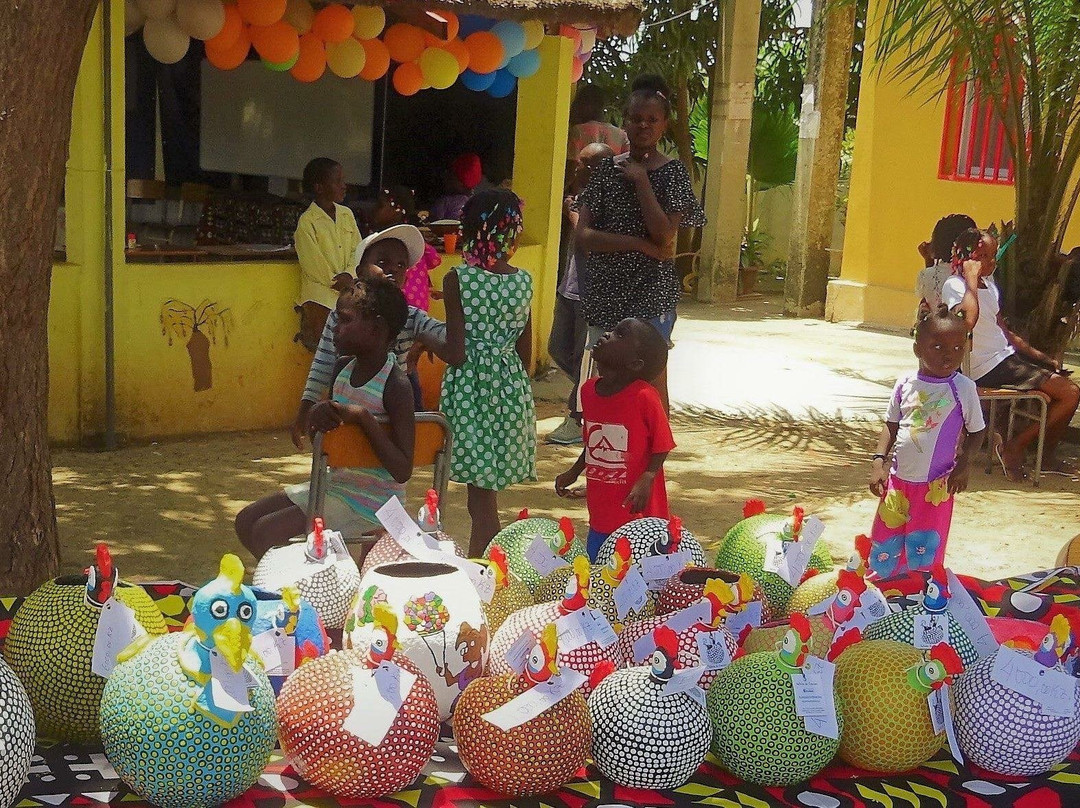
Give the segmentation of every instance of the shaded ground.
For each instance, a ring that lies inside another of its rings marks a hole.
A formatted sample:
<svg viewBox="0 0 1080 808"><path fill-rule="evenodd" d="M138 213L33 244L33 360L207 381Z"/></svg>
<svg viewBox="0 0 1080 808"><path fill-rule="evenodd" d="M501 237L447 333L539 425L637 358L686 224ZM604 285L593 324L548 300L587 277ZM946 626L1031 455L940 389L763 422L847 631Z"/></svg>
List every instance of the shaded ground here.
<svg viewBox="0 0 1080 808"><path fill-rule="evenodd" d="M745 498L763 498L772 509L802 504L827 522L825 539L836 557L847 556L854 534L870 529L875 503L864 484L881 413L897 373L911 366L910 341L904 336L876 333L820 321L791 321L776 317L774 305L760 302L752 308L689 309L681 316L671 361L672 391L679 408L673 422L678 447L667 463L669 498L689 529L711 546L739 519ZM240 550L232 529L232 517L245 503L307 476L311 458L295 452L285 433L247 433L201 437L126 448L111 454L64 450L54 453L54 481L66 572L85 567L95 540L108 540L124 576L132 580L182 579L198 583L214 575L221 553ZM984 476L982 456L972 476L972 491L957 499L948 559L956 570L988 578L1051 566L1062 543L1080 531L1080 482L1044 475L1041 489L1007 483L999 473ZM585 502L558 500L551 481L576 458L577 448L544 446L538 452L539 481L499 495L504 523L526 506L535 514L571 517L585 530ZM537 384L539 432L543 436L559 423L565 385L554 376ZM463 488L452 484L445 513L447 532L461 539L469 530ZM421 470L410 490L410 511L430 480L430 472Z"/></svg>

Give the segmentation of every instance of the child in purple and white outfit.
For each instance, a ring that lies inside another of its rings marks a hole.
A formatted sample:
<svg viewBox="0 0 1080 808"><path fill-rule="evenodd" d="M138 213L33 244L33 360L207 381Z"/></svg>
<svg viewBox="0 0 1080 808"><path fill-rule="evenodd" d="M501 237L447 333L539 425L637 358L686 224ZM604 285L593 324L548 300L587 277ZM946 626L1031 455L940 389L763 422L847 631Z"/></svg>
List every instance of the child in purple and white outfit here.
<svg viewBox="0 0 1080 808"><path fill-rule="evenodd" d="M985 426L975 383L959 372L970 329L964 317L941 307L921 313L914 330L914 352L919 360L919 371L902 376L896 383L873 461L869 489L881 499L872 528L869 564L876 576L887 577L913 570L925 570L943 561L951 522L954 494L966 490L970 455L977 446ZM885 460L893 452L892 468L887 472Z"/></svg>

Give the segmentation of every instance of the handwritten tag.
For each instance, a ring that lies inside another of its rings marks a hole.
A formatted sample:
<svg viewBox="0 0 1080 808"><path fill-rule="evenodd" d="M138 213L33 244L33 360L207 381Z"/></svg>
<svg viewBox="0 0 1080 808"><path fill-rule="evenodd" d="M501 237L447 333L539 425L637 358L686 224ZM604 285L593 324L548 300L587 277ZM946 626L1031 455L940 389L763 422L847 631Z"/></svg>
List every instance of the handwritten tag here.
<svg viewBox="0 0 1080 808"><path fill-rule="evenodd" d="M817 679L804 677L799 674L792 674L792 681L795 698L796 715L800 717L810 716L817 717L823 717L827 715L827 707L825 703L825 695Z"/></svg>
<svg viewBox="0 0 1080 808"><path fill-rule="evenodd" d="M578 609L557 619L555 623L559 649L560 653L568 653L584 646L591 642L589 633L592 629L592 617L588 609Z"/></svg>
<svg viewBox="0 0 1080 808"><path fill-rule="evenodd" d="M504 657L507 663L516 673L521 674L525 670L528 658L532 649L536 643L536 639L531 631L526 630L511 646L506 652Z"/></svg>
<svg viewBox="0 0 1080 808"><path fill-rule="evenodd" d="M1076 679L1061 671L1045 667L1031 658L1006 646L1000 646L991 670L991 676L994 681L1027 697L1039 704L1045 714L1059 716L1073 716L1076 710L1075 703Z"/></svg>
<svg viewBox="0 0 1080 808"><path fill-rule="evenodd" d="M974 645L980 659L986 658L994 653L999 647L983 613L970 594L951 570L947 570L947 577L951 594L947 609Z"/></svg>
<svg viewBox="0 0 1080 808"><path fill-rule="evenodd" d="M537 685L522 693L500 707L481 716L487 721L505 731L521 725L537 717L551 707L570 695L588 679L584 675L572 670L563 668L559 675L551 677L548 681Z"/></svg>
<svg viewBox="0 0 1080 808"><path fill-rule="evenodd" d="M675 670L672 676L661 688L662 697L667 697L688 691L697 686L700 679L706 669L703 665Z"/></svg>
<svg viewBox="0 0 1080 808"><path fill-rule="evenodd" d="M249 689L256 685L257 681L245 667L241 667L240 671L234 671L216 649L209 650L211 673L211 698L214 705L221 710L231 712L248 712L252 710L249 697Z"/></svg>
<svg viewBox="0 0 1080 808"><path fill-rule="evenodd" d="M589 611L589 621L585 626L586 634L590 640L602 648L606 649L617 642L618 636L602 611L595 609L582 611Z"/></svg>
<svg viewBox="0 0 1080 808"><path fill-rule="evenodd" d="M933 730L936 734L945 733L952 756L960 763L964 763L963 756L956 738L948 685L943 685L940 689L932 691L927 697Z"/></svg>
<svg viewBox="0 0 1080 808"><path fill-rule="evenodd" d="M763 606L761 600L754 600L747 604L746 608L728 617L725 621L725 625L729 632L738 639L745 627L756 628L762 624L763 614Z"/></svg>
<svg viewBox="0 0 1080 808"><path fill-rule="evenodd" d="M769 537L766 541L765 570L774 572L792 586L797 586L805 572L815 546L824 531L824 524L816 517L811 516L805 520L799 540L786 542L775 536Z"/></svg>
<svg viewBox="0 0 1080 808"><path fill-rule="evenodd" d="M623 579L614 590L614 602L619 620L624 620L631 611L641 611L648 602L648 587L637 565L630 567Z"/></svg>
<svg viewBox="0 0 1080 808"><path fill-rule="evenodd" d="M398 497L392 497L376 511L376 517L390 536L408 553L417 559L432 560L432 554L443 555L434 539L423 532L420 528L409 516Z"/></svg>
<svg viewBox="0 0 1080 808"><path fill-rule="evenodd" d="M732 661L731 653L725 641L724 632L718 631L700 632L695 636L700 660L708 671L719 670L727 667Z"/></svg>
<svg viewBox="0 0 1080 808"><path fill-rule="evenodd" d="M537 533L525 552L524 557L541 577L545 577L560 568L569 566L568 562L554 553L551 549L546 539Z"/></svg>
<svg viewBox="0 0 1080 808"><path fill-rule="evenodd" d="M667 581L686 567L690 565L693 556L687 551L681 551L671 554L646 556L639 561L641 573L650 591L658 591L662 589Z"/></svg>
<svg viewBox="0 0 1080 808"><path fill-rule="evenodd" d="M295 671L295 637L288 635L281 629L271 629L262 632L252 638L251 649L263 662L267 674L271 676L287 676Z"/></svg>
<svg viewBox="0 0 1080 808"><path fill-rule="evenodd" d="M914 617L914 647L918 649L927 650L941 643L949 643L949 625L947 616L943 614L921 614Z"/></svg>
<svg viewBox="0 0 1080 808"><path fill-rule="evenodd" d="M110 597L102 607L99 617L93 648L91 669L93 673L107 679L115 668L117 655L138 638L146 634L145 629L138 622L134 611L122 602Z"/></svg>
<svg viewBox="0 0 1080 808"><path fill-rule="evenodd" d="M793 688L797 679L802 679L801 684L812 683L812 689L802 697L810 700L803 705L803 709L806 714L802 715L805 729L810 732L834 739L839 739L839 728L836 710L834 688L835 664L815 657L808 657L800 674L792 674ZM800 693L795 689L797 715L798 714Z"/></svg>
<svg viewBox="0 0 1080 808"><path fill-rule="evenodd" d="M464 571L472 583L481 599L485 603L490 604L495 592L495 582L494 571L490 568L465 559L459 559L458 563L454 564Z"/></svg>
<svg viewBox="0 0 1080 808"><path fill-rule="evenodd" d="M416 675L392 663L384 662L378 668L371 670L358 666L353 668L352 686L354 705L342 723L343 730L374 746L379 746L391 728L416 679Z"/></svg>
<svg viewBox="0 0 1080 808"><path fill-rule="evenodd" d="M708 626L712 616L712 609L708 601L702 600L670 615L663 624L677 634L681 633L698 624Z"/></svg>

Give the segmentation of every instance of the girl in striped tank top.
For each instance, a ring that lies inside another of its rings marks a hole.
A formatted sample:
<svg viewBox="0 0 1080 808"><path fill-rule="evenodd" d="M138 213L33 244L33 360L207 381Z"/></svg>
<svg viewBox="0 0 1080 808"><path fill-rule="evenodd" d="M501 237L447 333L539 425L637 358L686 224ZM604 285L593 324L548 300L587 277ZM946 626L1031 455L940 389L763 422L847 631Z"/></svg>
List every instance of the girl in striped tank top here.
<svg viewBox="0 0 1080 808"><path fill-rule="evenodd" d="M382 464L380 468L333 469L324 510L325 525L350 537L378 527L375 511L394 495L404 500L405 486L413 470L414 422L413 393L408 379L397 366L390 348L407 317L407 307L403 293L390 278L377 277L360 281L340 295L336 309L339 321L333 337L340 357L353 357L337 375L330 400L315 405L310 412L311 430L327 432L345 423L361 427ZM266 497L244 508L236 517L236 532L242 544L258 558L272 547L307 532L308 483L286 487L285 492ZM375 420L379 416L387 416L391 427L387 431Z"/></svg>

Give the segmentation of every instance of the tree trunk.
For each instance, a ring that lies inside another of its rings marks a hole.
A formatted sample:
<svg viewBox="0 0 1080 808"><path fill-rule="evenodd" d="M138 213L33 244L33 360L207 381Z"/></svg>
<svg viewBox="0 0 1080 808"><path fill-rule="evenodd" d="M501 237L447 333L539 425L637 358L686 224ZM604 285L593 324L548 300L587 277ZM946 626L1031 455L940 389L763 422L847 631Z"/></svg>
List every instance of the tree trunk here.
<svg viewBox="0 0 1080 808"><path fill-rule="evenodd" d="M1030 343L1051 356L1056 356L1064 346L1065 329L1060 322L1064 267L1054 259L1057 252L1055 242L1039 235L1046 232L1056 237L1060 225L1057 221L1059 211L1050 211L1042 201L1048 197L1053 175L1037 163L1032 166L1030 181L1024 199L1017 199L1017 235L1015 260L1012 265L1015 275L1008 286L1015 294L1006 303L1006 314L1013 329L1023 335Z"/></svg>
<svg viewBox="0 0 1080 808"><path fill-rule="evenodd" d="M0 187L0 348L0 594L22 594L34 588L59 568L59 549L53 500L47 426L48 384L47 325L54 229L64 178L76 78L97 3L92 0L5 0L0 8L0 161L4 174Z"/></svg>
<svg viewBox="0 0 1080 808"><path fill-rule="evenodd" d="M675 123L673 136L680 161L684 163L695 185L699 179L699 170L694 158L693 139L690 127L690 99L687 75L680 73L676 76L675 99Z"/></svg>

